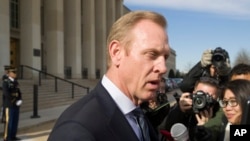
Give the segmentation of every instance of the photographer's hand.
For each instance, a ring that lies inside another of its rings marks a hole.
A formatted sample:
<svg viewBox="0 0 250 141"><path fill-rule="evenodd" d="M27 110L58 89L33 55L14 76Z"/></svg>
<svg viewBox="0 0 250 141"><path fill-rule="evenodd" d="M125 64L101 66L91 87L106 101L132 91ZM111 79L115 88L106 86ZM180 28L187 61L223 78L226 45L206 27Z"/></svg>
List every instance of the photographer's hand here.
<svg viewBox="0 0 250 141"><path fill-rule="evenodd" d="M186 112L190 110L192 107L192 99L190 97L190 93L183 93L180 98L179 102L179 106L182 112Z"/></svg>
<svg viewBox="0 0 250 141"><path fill-rule="evenodd" d="M198 114L195 114L198 124L197 122L198 127L199 126L203 125L207 122L209 121L209 118L210 120L213 115L213 109L211 108L209 108L209 111L207 110L200 111Z"/></svg>
<svg viewBox="0 0 250 141"><path fill-rule="evenodd" d="M201 62L201 66L203 67L207 67L207 66L212 64L212 50L210 49L206 50L205 50L202 55Z"/></svg>

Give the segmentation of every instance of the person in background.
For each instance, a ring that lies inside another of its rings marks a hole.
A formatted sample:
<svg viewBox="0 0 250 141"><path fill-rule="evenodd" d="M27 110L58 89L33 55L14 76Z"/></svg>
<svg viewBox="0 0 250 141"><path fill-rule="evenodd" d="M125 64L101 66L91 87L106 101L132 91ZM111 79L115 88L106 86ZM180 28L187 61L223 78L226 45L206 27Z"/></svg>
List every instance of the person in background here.
<svg viewBox="0 0 250 141"><path fill-rule="evenodd" d="M228 76L231 69L230 60L228 52L220 47L218 47L213 50L209 49L204 51L201 58L201 61L199 62L192 68L190 70L184 77L182 82L180 83L179 87L182 92L192 92L194 89L194 85L199 78L205 76L212 77L218 80L220 86L222 86L228 82Z"/></svg>
<svg viewBox="0 0 250 141"><path fill-rule="evenodd" d="M197 126L207 124L208 126L212 126L208 124L215 124L210 121L210 119L214 118L216 118L212 121L215 122L215 120L219 127L221 119L218 113L219 109L219 105L216 101L220 92L219 89L218 81L216 79L209 77L201 77L195 84L195 88L193 92L191 93L183 93L180 98L180 99L174 106L170 111L165 121L165 125L164 129L168 131L170 131L172 126L176 123L181 123L185 125L189 131L189 138L191 141L195 140L195 131ZM201 110L195 112L193 103L193 98L194 94L198 94L200 92L206 96L211 96L210 99L214 99L213 100L211 104L208 108L200 109Z"/></svg>
<svg viewBox="0 0 250 141"><path fill-rule="evenodd" d="M235 65L230 72L229 77L230 81L241 79L248 80L250 81L250 65L248 64L242 63L238 63L240 64ZM229 138L229 127L231 123L229 122L228 121L227 117L225 116L222 117L221 129L220 133L222 136L220 137L220 141L226 140L225 141Z"/></svg>
<svg viewBox="0 0 250 141"><path fill-rule="evenodd" d="M5 98L3 94L2 96L2 100L1 115L1 122L4 123L5 123L5 111L3 110L5 110L4 106L3 102L4 104L4 100ZM6 65L5 64L4 69L5 72L2 77L2 82L6 79L8 79L8 69L11 67Z"/></svg>
<svg viewBox="0 0 250 141"><path fill-rule="evenodd" d="M202 77L210 77L215 79L219 82L218 83L219 88L221 88L229 81L228 78L229 73L231 69L230 60L228 52L224 49L220 47L218 47L213 50L209 49L204 51L201 58L201 61L196 64L185 76L182 81L179 85L179 90L183 93L187 92L191 93L193 92L195 87L195 83ZM204 137L203 140L207 140L205 139L210 137L208 136L205 137L201 134L196 134L197 132L202 133L203 131L207 131L206 129L207 127L211 129L214 135L212 140L216 140L217 136L216 134L219 127L218 128L219 121L218 123L218 118L222 117L223 114L221 108L216 108L219 109L217 113L215 118L211 119L211 121L215 120L214 124L210 124L210 122L207 123L203 125L199 123L199 126L195 126L194 131L196 136L192 136L191 139L192 137L195 141L197 139L201 140L200 136L201 137ZM174 95L176 99L177 103L179 103L180 97L182 97L183 96L178 93Z"/></svg>
<svg viewBox="0 0 250 141"><path fill-rule="evenodd" d="M170 105L166 92L166 85L165 81L166 81L164 77L163 76L160 83L160 87L158 91L157 92L156 97L146 102L143 102L141 105L141 107L146 115L149 119L156 131L158 132L158 127L167 115L170 109Z"/></svg>
<svg viewBox="0 0 250 141"><path fill-rule="evenodd" d="M191 141L194 140L194 136L195 130L197 125L203 125L208 122L211 118L215 117L219 109L219 106L216 100L218 96L219 91L219 87L218 82L216 79L209 77L201 77L195 84L195 88L193 92L191 93L183 93L180 98L179 102L175 104L173 108L170 111L167 117L166 116L165 126L165 130L170 131L171 127L176 123L181 123L185 125L188 128L189 132L189 136ZM197 112L194 112L193 106L193 100L192 98L194 94L197 94L197 92L201 92L207 96L210 95L213 100L213 104L208 109L206 108L201 110Z"/></svg>
<svg viewBox="0 0 250 141"><path fill-rule="evenodd" d="M243 79L250 80L250 65L248 64L241 63L236 65L232 68L232 69L229 75L230 80L241 79Z"/></svg>
<svg viewBox="0 0 250 141"><path fill-rule="evenodd" d="M211 131L209 129L205 128L198 128L197 133L197 140L198 140L203 136L207 137L205 141L218 140L222 141L224 140L224 136L225 132L227 134L225 140L225 141L229 140L228 138L230 122L228 122L227 118L224 114L224 112L223 112L220 129L219 132L217 129L216 132L211 133ZM236 65L231 69L231 70L229 74L229 80L231 81L235 80L240 79L250 80L250 65L248 64L241 63Z"/></svg>
<svg viewBox="0 0 250 141"><path fill-rule="evenodd" d="M3 137L4 141L17 140L21 140L16 136L17 134L19 117L19 110L22 103L22 97L21 92L19 88L19 85L16 79L16 69L12 67L11 66L8 70L8 79L5 79L3 82L3 94L5 98L4 101L4 106L5 116L4 132Z"/></svg>
<svg viewBox="0 0 250 141"><path fill-rule="evenodd" d="M220 141L227 141L229 140L230 132L230 125L237 125L241 124L241 121L243 113L243 107L244 107L246 102L250 95L249 90L250 92L250 82L249 80L241 79L236 79L229 82L224 89L221 96L220 97L220 102L219 100L220 105L223 109L223 111L228 122L228 124L223 124L227 126L222 128L225 129L221 134L222 135L220 139Z"/></svg>
<svg viewBox="0 0 250 141"><path fill-rule="evenodd" d="M107 39L107 50L108 66L107 71L101 80L91 92L65 110L57 121L48 138L48 141L103 141L158 141L159 139L157 134L147 118L141 111L140 104L149 100L156 96L156 93L160 86L161 79L167 70L166 65L166 61L170 53L170 48L168 42L168 36L166 30L167 22L163 15L149 11L131 11L118 19L112 26ZM144 121L144 127L141 123Z"/></svg>

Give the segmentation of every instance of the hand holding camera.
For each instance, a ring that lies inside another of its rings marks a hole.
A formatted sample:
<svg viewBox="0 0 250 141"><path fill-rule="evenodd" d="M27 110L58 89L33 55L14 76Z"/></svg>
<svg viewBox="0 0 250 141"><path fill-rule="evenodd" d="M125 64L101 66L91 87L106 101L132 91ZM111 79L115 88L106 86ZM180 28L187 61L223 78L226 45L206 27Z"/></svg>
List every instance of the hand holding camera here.
<svg viewBox="0 0 250 141"><path fill-rule="evenodd" d="M201 61L201 65L202 67L206 67L212 64L212 57L213 53L212 55L213 51L210 49L205 51L204 51L202 55Z"/></svg>
<svg viewBox="0 0 250 141"><path fill-rule="evenodd" d="M179 101L179 105L180 109L182 112L186 112L190 111L191 108L192 110L192 99L190 97L190 93L184 93L180 96Z"/></svg>
<svg viewBox="0 0 250 141"><path fill-rule="evenodd" d="M220 47L218 47L213 50L210 50L210 49L203 52L201 60L201 65L202 67L206 67L210 65L213 65L216 69L219 75L227 75L230 71L231 67L229 57L228 52Z"/></svg>
<svg viewBox="0 0 250 141"><path fill-rule="evenodd" d="M211 106L209 109L198 112L200 113L195 114L195 116L197 120L198 123L197 124L198 126L202 126L203 125L207 122L208 122L208 120L212 118L213 114L213 109Z"/></svg>
<svg viewBox="0 0 250 141"><path fill-rule="evenodd" d="M188 93L183 93L180 98L179 105L180 108L182 112L188 112L191 108L193 112L197 114L201 112L202 111L206 110L210 111L209 110L216 102L211 95L202 91L198 91L192 94Z"/></svg>

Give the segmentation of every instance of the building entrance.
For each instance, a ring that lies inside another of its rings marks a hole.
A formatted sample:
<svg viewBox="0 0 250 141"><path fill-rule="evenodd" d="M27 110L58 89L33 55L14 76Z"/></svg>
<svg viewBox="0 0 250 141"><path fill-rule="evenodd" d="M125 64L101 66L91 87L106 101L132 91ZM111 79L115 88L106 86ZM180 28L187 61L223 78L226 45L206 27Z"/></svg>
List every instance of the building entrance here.
<svg viewBox="0 0 250 141"><path fill-rule="evenodd" d="M19 41L20 40L16 39L11 38L10 47L10 65L14 67L18 67L20 64L20 52L19 45Z"/></svg>

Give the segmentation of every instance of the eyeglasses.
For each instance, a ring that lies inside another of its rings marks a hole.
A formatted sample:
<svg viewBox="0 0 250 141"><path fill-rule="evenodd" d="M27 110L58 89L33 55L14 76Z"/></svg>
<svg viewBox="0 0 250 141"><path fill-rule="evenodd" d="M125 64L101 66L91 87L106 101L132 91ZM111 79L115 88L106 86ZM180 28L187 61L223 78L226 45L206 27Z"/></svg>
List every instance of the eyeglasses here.
<svg viewBox="0 0 250 141"><path fill-rule="evenodd" d="M232 107L234 107L238 105L238 103L236 99L230 99L228 100L219 100L219 103L222 108L224 108L228 105Z"/></svg>

